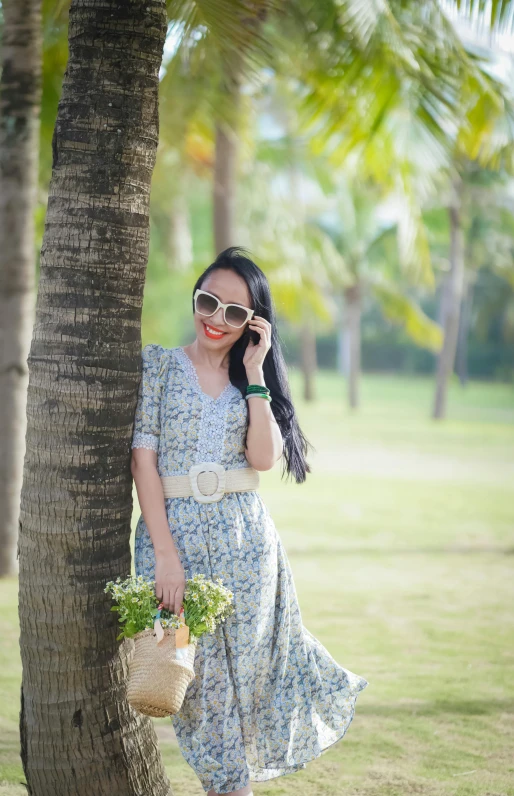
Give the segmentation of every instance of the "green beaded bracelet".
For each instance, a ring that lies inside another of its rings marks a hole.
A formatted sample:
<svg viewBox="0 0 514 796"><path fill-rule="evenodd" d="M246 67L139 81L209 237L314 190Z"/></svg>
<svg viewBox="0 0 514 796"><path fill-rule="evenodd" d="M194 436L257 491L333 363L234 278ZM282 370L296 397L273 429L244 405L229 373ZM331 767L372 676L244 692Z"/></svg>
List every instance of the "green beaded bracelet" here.
<svg viewBox="0 0 514 796"><path fill-rule="evenodd" d="M270 392L269 388L263 385L255 384L249 384L246 388L246 393L253 392L265 392L269 394Z"/></svg>

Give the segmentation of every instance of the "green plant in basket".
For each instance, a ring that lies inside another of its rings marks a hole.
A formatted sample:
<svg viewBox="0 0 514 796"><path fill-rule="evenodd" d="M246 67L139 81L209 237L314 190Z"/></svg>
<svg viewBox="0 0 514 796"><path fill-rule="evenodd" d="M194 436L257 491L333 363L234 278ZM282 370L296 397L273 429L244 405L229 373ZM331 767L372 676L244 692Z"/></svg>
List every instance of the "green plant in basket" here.
<svg viewBox="0 0 514 796"><path fill-rule="evenodd" d="M145 629L152 628L157 616L163 628L180 628L183 624L178 616L166 609L161 609L159 601L155 594L155 581L139 576L129 576L124 582L118 577L116 581L107 582L104 591L109 592L116 603L110 610L119 613L119 622L124 627L116 639L131 638ZM185 624L189 627L189 639L192 644L207 632L211 632L235 610L232 603L233 593L222 585L222 579L207 580L203 574L198 574L187 580L183 600Z"/></svg>

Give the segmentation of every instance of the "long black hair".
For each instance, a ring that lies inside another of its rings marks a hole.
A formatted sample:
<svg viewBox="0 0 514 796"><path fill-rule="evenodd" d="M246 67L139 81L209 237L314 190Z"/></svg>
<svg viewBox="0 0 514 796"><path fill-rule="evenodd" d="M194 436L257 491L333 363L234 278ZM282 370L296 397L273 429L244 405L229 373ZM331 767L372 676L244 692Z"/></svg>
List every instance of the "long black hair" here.
<svg viewBox="0 0 514 796"><path fill-rule="evenodd" d="M193 288L193 297L197 288L201 288L204 281L213 271L220 269L230 269L245 280L252 300L251 309L271 324L271 345L264 359L263 372L266 385L269 389L272 400L270 406L281 432L284 442L284 462L281 477L285 475L294 477L297 483L305 482L306 474L312 470L306 460L309 447L315 450L314 446L308 441L300 428L292 400L287 375L287 367L282 353L280 340L277 329L276 316L269 283L265 274L252 260L246 248L233 246L221 252L212 264L208 266L198 278ZM248 383L243 357L249 341L259 343L259 333L247 328L230 350L229 379L241 392L244 397Z"/></svg>

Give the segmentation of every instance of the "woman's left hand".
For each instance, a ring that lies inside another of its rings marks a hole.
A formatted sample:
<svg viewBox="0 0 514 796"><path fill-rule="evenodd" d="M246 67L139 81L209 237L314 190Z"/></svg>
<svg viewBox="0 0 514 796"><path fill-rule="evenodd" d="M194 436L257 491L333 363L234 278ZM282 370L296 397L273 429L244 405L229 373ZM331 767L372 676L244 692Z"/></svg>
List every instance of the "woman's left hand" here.
<svg viewBox="0 0 514 796"><path fill-rule="evenodd" d="M258 344L254 344L250 338L243 359L243 363L247 371L263 368L263 363L266 355L271 346L271 324L266 320L260 316L255 316L248 322L248 327L259 333L260 337Z"/></svg>

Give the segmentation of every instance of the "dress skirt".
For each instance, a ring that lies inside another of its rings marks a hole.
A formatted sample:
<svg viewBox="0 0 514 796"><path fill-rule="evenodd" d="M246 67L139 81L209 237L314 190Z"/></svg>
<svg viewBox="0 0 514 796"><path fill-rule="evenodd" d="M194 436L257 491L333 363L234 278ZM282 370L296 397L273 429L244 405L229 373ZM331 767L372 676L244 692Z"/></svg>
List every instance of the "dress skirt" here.
<svg viewBox="0 0 514 796"><path fill-rule="evenodd" d="M357 695L369 684L366 679L342 667L303 624L290 563L270 513L258 491L226 493L217 503L199 503L193 496L164 499L169 527L187 579L198 573L221 582L234 593L234 612L211 634L205 634L198 640L195 661L195 678L188 687L181 710L171 718L181 752L198 777L206 793L210 788L221 794L242 788L250 782L259 782L298 771L343 737L353 719ZM150 447L157 451L160 475L186 474L192 464L216 460L228 468L249 466L243 454L248 405L238 389L230 384L216 400L202 393L193 363L182 348L165 349L153 343L143 349L143 371L132 447ZM135 538L135 574L155 579L155 553L143 515L139 516Z"/></svg>

